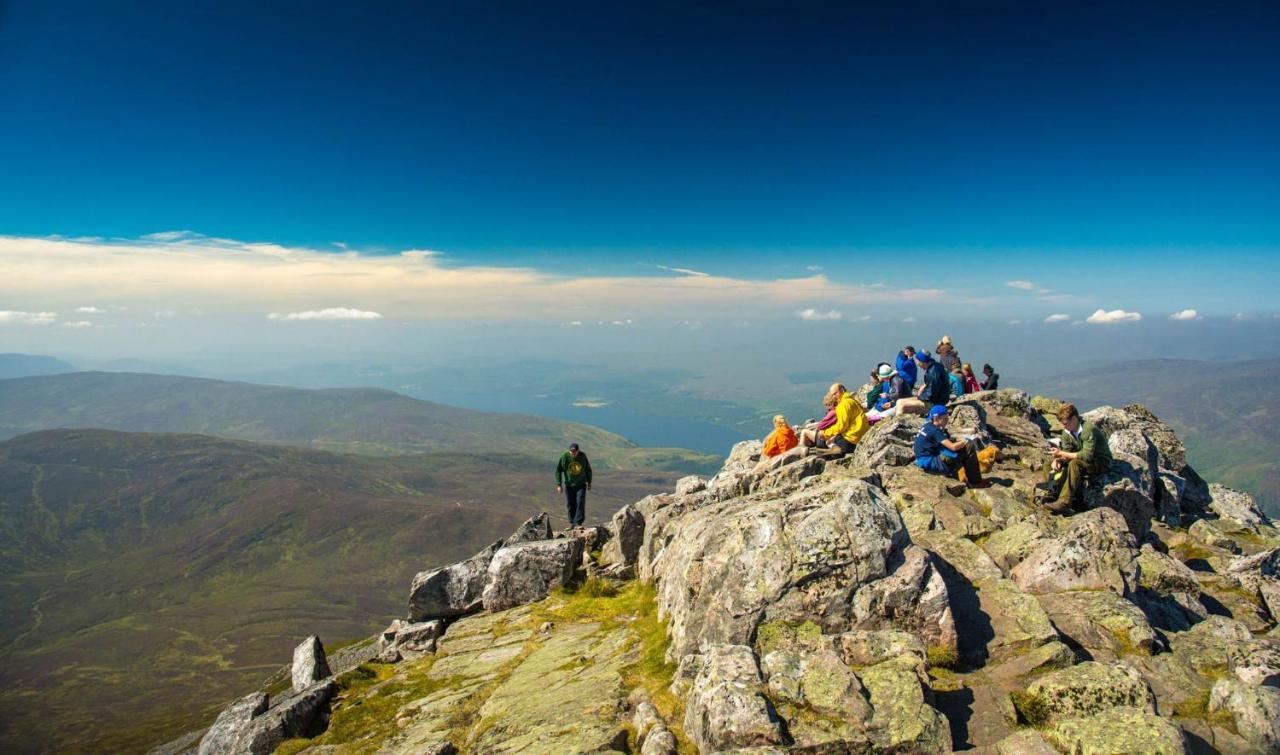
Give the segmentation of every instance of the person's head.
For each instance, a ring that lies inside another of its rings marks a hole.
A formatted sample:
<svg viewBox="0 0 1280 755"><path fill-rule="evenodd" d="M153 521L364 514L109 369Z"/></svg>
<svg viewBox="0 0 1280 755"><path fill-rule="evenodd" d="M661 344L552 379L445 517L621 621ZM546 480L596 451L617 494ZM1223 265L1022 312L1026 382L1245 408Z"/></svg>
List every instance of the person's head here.
<svg viewBox="0 0 1280 755"><path fill-rule="evenodd" d="M840 399L846 392L846 388L839 382L831 384L824 399L824 404L830 407L834 407L838 403Z"/></svg>
<svg viewBox="0 0 1280 755"><path fill-rule="evenodd" d="M914 358L915 354L915 350L913 346L907 345L903 350L903 354L909 358Z"/></svg>
<svg viewBox="0 0 1280 755"><path fill-rule="evenodd" d="M982 372L986 375L990 375L994 373L993 367L989 364L984 364L982 368Z"/></svg>
<svg viewBox="0 0 1280 755"><path fill-rule="evenodd" d="M890 379L895 373L895 370L889 364L881 364L876 373L877 379L882 381Z"/></svg>
<svg viewBox="0 0 1280 755"><path fill-rule="evenodd" d="M966 363L962 365L962 371L965 376L973 376L973 371L970 363Z"/></svg>
<svg viewBox="0 0 1280 755"><path fill-rule="evenodd" d="M950 346L952 343L949 335L945 335L939 340L939 345L945 345Z"/></svg>
<svg viewBox="0 0 1280 755"><path fill-rule="evenodd" d="M779 414L773 417L773 423L775 428L781 429L789 426L789 425L784 415Z"/></svg>
<svg viewBox="0 0 1280 755"><path fill-rule="evenodd" d="M941 428L945 428L947 424L949 415L945 406L938 405L931 408L928 413L928 420L933 424Z"/></svg>
<svg viewBox="0 0 1280 755"><path fill-rule="evenodd" d="M915 361L921 365L926 367L931 364L933 360L929 350L924 350L914 355Z"/></svg>
<svg viewBox="0 0 1280 755"><path fill-rule="evenodd" d="M951 371L951 374L961 377L964 375L962 368L958 366L954 366Z"/></svg>
<svg viewBox="0 0 1280 755"><path fill-rule="evenodd" d="M570 444L568 451L571 456L576 457L579 452L579 447L576 442Z"/></svg>
<svg viewBox="0 0 1280 755"><path fill-rule="evenodd" d="M1076 432L1080 424L1081 419L1077 409L1073 404L1064 404L1057 412L1057 416L1064 428L1071 432Z"/></svg>

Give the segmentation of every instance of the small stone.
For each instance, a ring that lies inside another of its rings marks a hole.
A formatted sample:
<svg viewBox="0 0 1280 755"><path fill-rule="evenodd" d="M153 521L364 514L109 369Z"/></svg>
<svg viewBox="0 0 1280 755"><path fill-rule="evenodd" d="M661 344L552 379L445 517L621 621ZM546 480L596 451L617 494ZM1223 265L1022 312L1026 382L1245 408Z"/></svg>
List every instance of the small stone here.
<svg viewBox="0 0 1280 755"><path fill-rule="evenodd" d="M293 692L300 692L315 683L331 675L323 646L319 638L314 635L309 637L297 646L294 651L291 675Z"/></svg>

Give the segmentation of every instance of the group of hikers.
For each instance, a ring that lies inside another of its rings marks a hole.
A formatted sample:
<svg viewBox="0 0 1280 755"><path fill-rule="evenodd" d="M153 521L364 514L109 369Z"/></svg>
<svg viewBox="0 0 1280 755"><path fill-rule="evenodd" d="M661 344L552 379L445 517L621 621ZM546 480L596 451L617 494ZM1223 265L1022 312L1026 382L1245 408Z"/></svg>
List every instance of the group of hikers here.
<svg viewBox="0 0 1280 755"><path fill-rule="evenodd" d="M900 413L925 417L925 423L914 439L914 463L925 472L961 479L968 488L988 488L992 482L983 478L983 468L991 469L996 453L995 447L980 447L978 437L952 438L947 429L950 418L947 403L965 394L998 389L999 377L990 364L982 365L980 381L968 363L962 362L949 336L943 336L932 352L907 345L897 355L893 364L883 362L871 371L871 387L862 402L841 383L832 383L822 402L828 413L813 426L796 433L782 414L773 418L774 429L765 440L758 469L763 469L771 459L798 446L815 447L836 455L850 454L872 425ZM1066 405L1058 415L1065 430L1054 449L1050 479L1039 487L1039 494L1048 509L1061 513L1081 508L1086 477L1104 473L1111 465L1106 440L1099 429L1082 420L1074 406Z"/></svg>
<svg viewBox="0 0 1280 755"><path fill-rule="evenodd" d="M774 458L798 446L813 447L837 455L851 454L872 425L900 413L921 416L926 420L913 441L914 464L927 473L961 479L968 488L986 488L992 484L982 474L995 462L995 446L981 447L978 437L952 438L947 429L950 417L947 405L952 399L971 393L998 389L999 377L990 364L982 365L980 381L969 364L962 362L948 335L943 337L932 352L907 345L897 355L894 364L881 363L871 373L871 387L862 402L841 383L833 383L822 400L827 413L821 420L797 433L783 415L773 417L774 430L765 438L757 471L763 469ZM1084 420L1074 406L1066 403L1056 414L1064 430L1054 442L1049 480L1037 486L1039 500L1050 510L1063 514L1082 509L1086 480L1108 472L1112 459L1105 435L1099 427ZM585 453L574 442L560 458L556 470L557 492L564 492L570 526L581 526L584 520L586 491L591 488L592 470Z"/></svg>

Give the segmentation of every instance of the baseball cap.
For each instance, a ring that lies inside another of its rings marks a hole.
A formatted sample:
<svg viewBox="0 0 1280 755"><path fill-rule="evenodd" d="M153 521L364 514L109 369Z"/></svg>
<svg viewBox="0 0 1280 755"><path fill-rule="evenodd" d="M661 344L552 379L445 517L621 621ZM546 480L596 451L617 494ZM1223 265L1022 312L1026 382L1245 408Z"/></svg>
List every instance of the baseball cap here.
<svg viewBox="0 0 1280 755"><path fill-rule="evenodd" d="M947 415L948 412L946 407L942 405L935 405L928 411L928 419L932 420L937 417Z"/></svg>
<svg viewBox="0 0 1280 755"><path fill-rule="evenodd" d="M569 450L575 451L579 450L579 446L576 442L575 443L571 443L569 447Z"/></svg>

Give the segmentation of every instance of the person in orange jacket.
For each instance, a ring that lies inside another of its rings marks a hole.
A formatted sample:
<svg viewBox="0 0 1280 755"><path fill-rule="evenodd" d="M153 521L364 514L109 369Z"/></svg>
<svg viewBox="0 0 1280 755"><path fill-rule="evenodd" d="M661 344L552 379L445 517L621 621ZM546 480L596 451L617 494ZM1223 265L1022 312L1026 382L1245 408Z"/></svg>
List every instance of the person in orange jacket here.
<svg viewBox="0 0 1280 755"><path fill-rule="evenodd" d="M796 447L799 441L794 431L787 421L784 415L776 415L773 419L774 428L764 441L760 460L756 467L757 471L764 467L772 459Z"/></svg>

